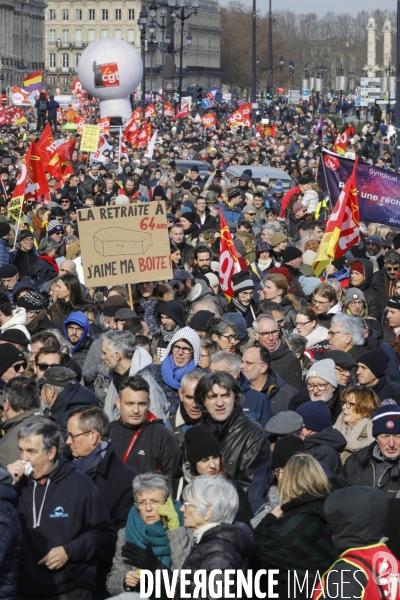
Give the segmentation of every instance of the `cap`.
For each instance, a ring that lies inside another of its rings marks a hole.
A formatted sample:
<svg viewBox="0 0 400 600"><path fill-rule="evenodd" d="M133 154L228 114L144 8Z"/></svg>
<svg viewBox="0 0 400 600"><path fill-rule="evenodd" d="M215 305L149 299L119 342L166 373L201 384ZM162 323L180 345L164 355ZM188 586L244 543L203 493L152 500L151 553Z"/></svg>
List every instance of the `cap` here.
<svg viewBox="0 0 400 600"><path fill-rule="evenodd" d="M396 404L388 404L380 407L372 414L372 435L375 437L380 434L400 434L400 407Z"/></svg>
<svg viewBox="0 0 400 600"><path fill-rule="evenodd" d="M137 317L138 316L135 311L134 311L129 308L121 308L116 311L116 312L114 316L114 322L119 321L132 319Z"/></svg>
<svg viewBox="0 0 400 600"><path fill-rule="evenodd" d="M0 334L0 340L3 341L8 342L12 344L18 344L26 346L30 345L30 341L22 330L13 328L7 330Z"/></svg>
<svg viewBox="0 0 400 600"><path fill-rule="evenodd" d="M124 297L118 295L114 295L106 299L104 304L103 311L103 315L107 317L114 317L117 311L122 308L130 308Z"/></svg>
<svg viewBox="0 0 400 600"><path fill-rule="evenodd" d="M15 265L11 264L5 264L0 267L0 278L5 279L13 277L19 273L18 269Z"/></svg>
<svg viewBox="0 0 400 600"><path fill-rule="evenodd" d="M316 377L320 378L329 383L336 389L338 385L337 378L335 368L335 362L331 359L323 359L316 362L311 366L306 375L306 382L311 377Z"/></svg>
<svg viewBox="0 0 400 600"><path fill-rule="evenodd" d="M287 237L285 234L278 232L272 235L270 239L271 239L271 243L272 247L274 247L278 245L282 242L287 241L288 238Z"/></svg>
<svg viewBox="0 0 400 600"><path fill-rule="evenodd" d="M25 239L34 237L32 232L30 230L26 229L21 231L18 236L18 241L20 242Z"/></svg>
<svg viewBox="0 0 400 600"><path fill-rule="evenodd" d="M71 369L57 365L49 368L45 371L42 378L38 380L38 384L41 385L46 384L64 388L76 381L77 377L75 372Z"/></svg>
<svg viewBox="0 0 400 600"><path fill-rule="evenodd" d="M201 310L193 315L188 325L193 329L201 331L207 331L207 324L210 319L215 317L215 314L210 311L206 310Z"/></svg>
<svg viewBox="0 0 400 600"><path fill-rule="evenodd" d="M381 237L375 234L372 235L371 235L365 240L365 244L371 243L376 244L380 249L382 245L382 241Z"/></svg>
<svg viewBox="0 0 400 600"><path fill-rule="evenodd" d="M173 275L173 279L169 281L169 285L173 287L174 286L187 280L188 279L194 279L192 274L185 270L180 269L180 270L175 271Z"/></svg>
<svg viewBox="0 0 400 600"><path fill-rule="evenodd" d="M269 434L277 435L281 435L281 436L297 432L301 430L303 426L303 420L300 415L293 411L289 411L281 412L274 416L269 419L268 423L264 427L265 431Z"/></svg>
<svg viewBox="0 0 400 600"><path fill-rule="evenodd" d="M19 307L24 308L28 312L40 312L46 308L46 302L43 296L39 293L35 291L29 291L28 293L22 296L17 300L16 305Z"/></svg>
<svg viewBox="0 0 400 600"><path fill-rule="evenodd" d="M330 410L327 405L322 399L317 401L307 401L296 409L296 413L302 417L305 428L315 432L319 432L331 426L332 424L332 416Z"/></svg>

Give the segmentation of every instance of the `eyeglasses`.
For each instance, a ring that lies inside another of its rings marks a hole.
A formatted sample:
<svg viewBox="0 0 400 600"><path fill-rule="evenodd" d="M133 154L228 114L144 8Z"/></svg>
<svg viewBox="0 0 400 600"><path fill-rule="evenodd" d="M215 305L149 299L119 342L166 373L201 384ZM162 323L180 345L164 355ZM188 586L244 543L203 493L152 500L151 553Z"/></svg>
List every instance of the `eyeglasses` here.
<svg viewBox="0 0 400 600"><path fill-rule="evenodd" d="M363 301L361 300L353 300L349 302L349 305L357 306L361 306L363 305Z"/></svg>
<svg viewBox="0 0 400 600"><path fill-rule="evenodd" d="M190 348L183 347L177 346L173 346L172 348L172 352L177 354L181 353L187 355L192 353L194 351Z"/></svg>
<svg viewBox="0 0 400 600"><path fill-rule="evenodd" d="M391 267L387 266L385 267L387 271L389 271L398 272L400 267L396 266L398 267Z"/></svg>
<svg viewBox="0 0 400 600"><path fill-rule="evenodd" d="M277 468L273 470L275 478L276 477L280 477L278 476L281 475L284 473L284 469L282 468Z"/></svg>
<svg viewBox="0 0 400 600"><path fill-rule="evenodd" d="M344 332L338 331L334 332L336 331L329 330L327 336L328 337L334 337L334 335L339 334L344 334Z"/></svg>
<svg viewBox="0 0 400 600"><path fill-rule="evenodd" d="M279 320L277 320L277 324L281 327L285 324L286 320L287 319L283 318Z"/></svg>
<svg viewBox="0 0 400 600"><path fill-rule="evenodd" d="M356 403L354 402L344 401L340 401L341 406L342 408L346 407L347 408L351 408L351 407L356 405Z"/></svg>
<svg viewBox="0 0 400 600"><path fill-rule="evenodd" d="M12 369L13 368L15 372L19 372L21 369L24 370L26 369L27 363L20 363L12 365Z"/></svg>
<svg viewBox="0 0 400 600"><path fill-rule="evenodd" d="M75 441L75 439L81 436L89 434L93 430L91 430L77 434L74 435L67 431L67 439L69 438L73 441Z"/></svg>
<svg viewBox="0 0 400 600"><path fill-rule="evenodd" d="M165 501L157 500L142 500L138 502L136 502L136 506L139 508L145 508L149 505L153 508L159 507L160 505L165 504Z"/></svg>
<svg viewBox="0 0 400 600"><path fill-rule="evenodd" d="M230 342L235 340L238 339L236 335L235 334L231 335L226 335L220 334L219 337L223 337L227 339Z"/></svg>
<svg viewBox="0 0 400 600"><path fill-rule="evenodd" d="M325 391L328 385L329 385L328 383L322 384L315 384L307 383L307 388L309 391L313 391L316 387L319 391Z"/></svg>
<svg viewBox="0 0 400 600"><path fill-rule="evenodd" d="M302 327L311 322L313 321L309 320L305 322L295 322L295 324L297 328Z"/></svg>
<svg viewBox="0 0 400 600"><path fill-rule="evenodd" d="M273 330L275 331L267 332L259 332L255 331L256 334L263 338L272 337L279 335L280 331L278 330Z"/></svg>
<svg viewBox="0 0 400 600"><path fill-rule="evenodd" d="M266 363L258 362L251 362L242 360L242 362L241 364L249 367L253 365L257 365L255 364L261 365Z"/></svg>
<svg viewBox="0 0 400 600"><path fill-rule="evenodd" d="M84 331L84 328L76 326L72 326L68 325L66 327L68 330L69 331L77 333Z"/></svg>
<svg viewBox="0 0 400 600"><path fill-rule="evenodd" d="M41 371L45 371L49 368L55 366L59 366L59 364L58 363L52 364L41 363L37 363L37 369L38 367Z"/></svg>
<svg viewBox="0 0 400 600"><path fill-rule="evenodd" d="M251 216L255 216L256 215L255 211L254 213L247 212L247 214Z"/></svg>
<svg viewBox="0 0 400 600"><path fill-rule="evenodd" d="M196 505L190 502L187 501L182 503L184 504L182 505L187 506L191 506L196 507Z"/></svg>

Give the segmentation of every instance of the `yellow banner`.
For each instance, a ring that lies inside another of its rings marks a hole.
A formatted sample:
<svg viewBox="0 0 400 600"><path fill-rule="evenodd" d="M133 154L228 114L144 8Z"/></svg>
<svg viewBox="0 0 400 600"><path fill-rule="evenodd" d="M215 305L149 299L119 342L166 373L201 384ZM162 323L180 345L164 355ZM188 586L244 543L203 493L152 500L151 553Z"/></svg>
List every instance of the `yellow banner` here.
<svg viewBox="0 0 400 600"><path fill-rule="evenodd" d="M97 152L98 146L101 130L100 126L92 125L88 125L84 124L82 131L82 136L80 146L80 151L93 152Z"/></svg>
<svg viewBox="0 0 400 600"><path fill-rule="evenodd" d="M8 213L14 220L18 219L22 210L23 200L24 200L23 196L17 196L19 197L12 198L8 206Z"/></svg>

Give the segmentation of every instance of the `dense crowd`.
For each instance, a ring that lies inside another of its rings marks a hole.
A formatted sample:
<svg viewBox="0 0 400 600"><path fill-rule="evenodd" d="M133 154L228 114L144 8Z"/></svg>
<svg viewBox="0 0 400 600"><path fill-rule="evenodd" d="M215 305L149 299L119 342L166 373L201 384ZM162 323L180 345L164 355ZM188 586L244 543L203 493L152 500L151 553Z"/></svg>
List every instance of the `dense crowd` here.
<svg viewBox="0 0 400 600"><path fill-rule="evenodd" d="M21 220L8 208L33 134L23 127L3 127L0 133L0 417L0 598L10 600L82 600L138 597L142 570L188 570L187 589L192 595L198 584L195 573L204 569L206 579L218 568L219 598L229 597L225 576L228 571L265 570L259 589L269 593L268 573L278 569L276 589L280 598L334 597L347 572L343 597L400 598L400 586L375 565L378 552L394 570L399 567L400 425L400 234L387 225L361 222L359 242L316 277L312 268L331 210L316 182L322 147L332 150L337 132L332 114L317 128L317 116L279 101L264 110L275 126L274 138L261 126L230 130L220 110L216 128L205 129L197 118L154 123L159 133L151 159L128 143L126 155L120 156L119 133L111 132L100 162L90 162L75 132L64 133L66 140L78 140L70 162L73 173L63 184L46 172L50 194L25 200ZM93 288L85 287L77 215L88 208L165 200L173 279ZM392 168L393 138L378 116L350 140L348 150L379 167ZM224 296L220 286L220 209L231 232L240 268L231 278L233 298ZM160 597L168 597L164 580ZM258 167L266 167L261 177L255 174ZM243 166L235 176L229 168Z"/></svg>

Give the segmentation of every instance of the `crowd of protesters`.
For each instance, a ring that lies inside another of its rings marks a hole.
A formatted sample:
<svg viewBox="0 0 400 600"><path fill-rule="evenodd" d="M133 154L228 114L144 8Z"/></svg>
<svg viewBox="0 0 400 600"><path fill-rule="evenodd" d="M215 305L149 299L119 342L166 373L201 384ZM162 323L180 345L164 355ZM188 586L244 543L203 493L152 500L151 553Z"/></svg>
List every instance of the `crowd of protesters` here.
<svg viewBox="0 0 400 600"><path fill-rule="evenodd" d="M344 597L385 598L394 582L377 570L375 557L379 552L393 569L399 567L400 427L400 234L385 224L361 223L358 243L316 278L312 267L332 209L317 184L321 148L332 149L337 132L330 116L316 130L317 116L279 101L265 110L275 127L273 138L261 127L230 130L220 110L216 128L207 129L195 118L154 123L159 135L151 159L127 143L127 154L120 157L118 133L111 133L100 164L79 151L79 135L69 132L66 137L78 140L70 162L74 173L64 184L47 173L50 195L27 200L18 224L8 209L30 140L38 135L23 127L3 127L0 133L0 416L0 600L103 600L110 597L138 598L142 570L187 570L190 594L196 589L196 570L219 570L220 598L228 597L223 574L228 570L278 570L277 589L280 598L331 598L347 571ZM173 277L168 281L144 281L133 286L85 287L77 215L88 208L165 200ZM393 168L394 139L377 119L349 140L348 150L379 167ZM241 269L231 277L233 298L225 297L220 286L220 209L229 227ZM268 166L282 170L282 177L268 176ZM306 584L303 589L291 587L295 576ZM228 168L244 165L235 178ZM255 177L255 168L263 166L266 174ZM261 590L268 591L266 576L261 578Z"/></svg>

